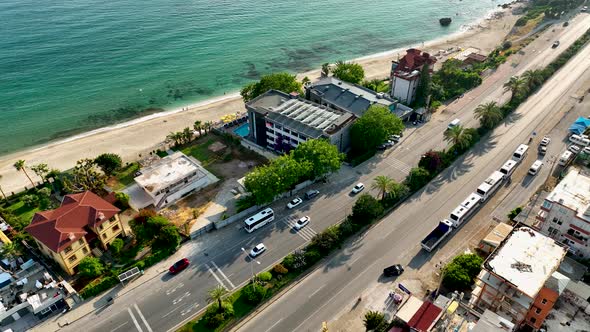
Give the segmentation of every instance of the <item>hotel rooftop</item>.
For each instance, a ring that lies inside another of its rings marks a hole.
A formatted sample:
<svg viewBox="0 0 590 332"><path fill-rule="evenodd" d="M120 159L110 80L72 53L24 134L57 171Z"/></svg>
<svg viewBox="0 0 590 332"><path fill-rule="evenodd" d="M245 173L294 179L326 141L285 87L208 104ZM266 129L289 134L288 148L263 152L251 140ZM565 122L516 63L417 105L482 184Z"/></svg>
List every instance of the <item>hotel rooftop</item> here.
<svg viewBox="0 0 590 332"><path fill-rule="evenodd" d="M590 222L590 175L578 168L571 167L567 174L558 184L551 193L547 196L546 200L557 203L577 212L577 217L583 220Z"/></svg>
<svg viewBox="0 0 590 332"><path fill-rule="evenodd" d="M501 246L486 262L486 269L513 284L516 288L530 297L534 298L543 286L547 280L558 268L566 253L566 249L551 239L527 227L521 227L513 232Z"/></svg>
<svg viewBox="0 0 590 332"><path fill-rule="evenodd" d="M136 182L152 195L156 195L160 190L168 188L177 182L191 175L192 176L199 174L199 178L206 176L201 170L200 166L195 162L181 152L175 152L174 154L170 155L151 165L141 170L142 174L134 179Z"/></svg>

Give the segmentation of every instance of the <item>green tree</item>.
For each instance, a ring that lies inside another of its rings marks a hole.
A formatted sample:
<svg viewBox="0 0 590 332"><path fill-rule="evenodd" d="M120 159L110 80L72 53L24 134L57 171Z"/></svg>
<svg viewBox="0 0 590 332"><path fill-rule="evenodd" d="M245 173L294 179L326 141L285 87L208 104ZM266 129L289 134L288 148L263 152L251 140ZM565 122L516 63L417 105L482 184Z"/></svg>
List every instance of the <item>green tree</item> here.
<svg viewBox="0 0 590 332"><path fill-rule="evenodd" d="M402 120L395 115L386 107L379 105L371 105L368 109L358 120L353 123L350 133L351 147L357 153L365 153L368 151L375 150L377 146L383 143L389 135L401 133L404 127Z"/></svg>
<svg viewBox="0 0 590 332"><path fill-rule="evenodd" d="M464 290L469 288L473 283L475 278L481 270L483 262L483 259L479 256L475 254L463 254L455 257L444 269L443 284L451 290Z"/></svg>
<svg viewBox="0 0 590 332"><path fill-rule="evenodd" d="M204 126L205 134L209 133L213 127L213 122L209 121L208 121L204 123Z"/></svg>
<svg viewBox="0 0 590 332"><path fill-rule="evenodd" d="M203 122L198 120L194 122L193 127L194 130L199 132L199 137L203 136L202 135L202 131L204 128Z"/></svg>
<svg viewBox="0 0 590 332"><path fill-rule="evenodd" d="M119 155L112 153L103 153L94 159L94 161L108 177L111 175L122 166L122 159Z"/></svg>
<svg viewBox="0 0 590 332"><path fill-rule="evenodd" d="M433 174L437 174L442 169L443 165L443 159L441 155L445 152L443 152L430 150L423 155L422 155L420 160L418 166L426 169L429 173Z"/></svg>
<svg viewBox="0 0 590 332"><path fill-rule="evenodd" d="M410 174L406 178L406 183L409 188L413 191L417 191L428 183L432 178L431 173L427 170L421 167L415 167L410 170Z"/></svg>
<svg viewBox="0 0 590 332"><path fill-rule="evenodd" d="M387 193L387 197L397 200L403 197L409 193L409 189L408 186L402 183L399 183L393 180L389 183L389 184L386 189Z"/></svg>
<svg viewBox="0 0 590 332"><path fill-rule="evenodd" d="M305 76L302 80L303 81L301 81L304 86L308 83L309 83L312 81L308 78L310 77Z"/></svg>
<svg viewBox="0 0 590 332"><path fill-rule="evenodd" d="M361 85L364 87L374 91L377 92L385 93L389 91L389 86L386 81L379 79L374 79L366 81L368 80L363 81Z"/></svg>
<svg viewBox="0 0 590 332"><path fill-rule="evenodd" d="M343 61L338 61L335 66L335 67L332 71L333 76L343 81L349 82L355 84L359 84L363 80L364 76L364 70L362 66L358 64L352 63L347 63Z"/></svg>
<svg viewBox="0 0 590 332"><path fill-rule="evenodd" d="M223 309L222 305L222 301L224 297L228 292L226 288L220 285L219 285L209 291L208 296L208 301L211 302L217 302L218 304L218 311L222 311Z"/></svg>
<svg viewBox="0 0 590 332"><path fill-rule="evenodd" d="M70 193L75 193L89 191L100 195L104 193L105 191L104 187L106 183L106 176L96 170L96 165L93 159L87 159L78 160L76 165L73 169L72 172L63 178L64 188Z"/></svg>
<svg viewBox="0 0 590 332"><path fill-rule="evenodd" d="M177 249L181 242L181 238L177 228L172 224L168 223L168 224L160 228L160 229L156 236L152 245L152 249L165 251L168 252L173 252Z"/></svg>
<svg viewBox="0 0 590 332"><path fill-rule="evenodd" d="M261 302L263 300L266 293L266 288L256 282L255 282L245 286L243 291L246 298L251 304L257 304Z"/></svg>
<svg viewBox="0 0 590 332"><path fill-rule="evenodd" d="M8 243L5 243L0 249L0 257L8 259L13 259L19 255L20 255L20 249L16 243L12 242Z"/></svg>
<svg viewBox="0 0 590 332"><path fill-rule="evenodd" d="M379 196L381 196L381 201L383 201L387 192L391 185L393 181L394 180L389 177L384 175L380 175L375 177L373 182L371 186L372 189L375 189L379 191Z"/></svg>
<svg viewBox="0 0 590 332"><path fill-rule="evenodd" d="M33 188L36 186L26 171L26 161L24 160L19 160L13 164L13 167L18 171L22 171L26 176L30 182Z"/></svg>
<svg viewBox="0 0 590 332"><path fill-rule="evenodd" d="M33 208L38 206L39 204L39 197L36 195L31 195L33 194L29 195L26 195L22 196L21 200L23 201L24 205L30 208Z"/></svg>
<svg viewBox="0 0 590 332"><path fill-rule="evenodd" d="M124 246L124 241L118 237L111 242L109 246L111 251L114 256L119 256Z"/></svg>
<svg viewBox="0 0 590 332"><path fill-rule="evenodd" d="M338 171L344 158L343 154L339 153L337 147L332 144L326 139L311 139L298 145L296 149L292 150L291 154L294 160L300 163L307 162L311 163L312 167L311 173L311 177L316 178L326 174Z"/></svg>
<svg viewBox="0 0 590 332"><path fill-rule="evenodd" d="M522 78L525 80L526 84L526 89L528 92L532 92L536 90L543 82L544 81L544 77L543 70L541 69L536 69L534 70L528 70L523 73Z"/></svg>
<svg viewBox="0 0 590 332"><path fill-rule="evenodd" d="M338 230L337 226L332 226L322 232L317 234L312 238L309 248L316 248L321 255L326 255L338 245L341 241Z"/></svg>
<svg viewBox="0 0 590 332"><path fill-rule="evenodd" d="M115 195L116 200L115 205L119 208L123 210L129 208L129 202L130 198L129 195L123 192L116 192Z"/></svg>
<svg viewBox="0 0 590 332"><path fill-rule="evenodd" d="M321 76L324 77L328 77L330 73L331 69L331 67L329 63L323 63L321 67Z"/></svg>
<svg viewBox="0 0 590 332"><path fill-rule="evenodd" d="M34 165L30 167L31 170L44 181L45 181L45 174L47 174L49 172L48 165L44 163L39 163L41 164Z"/></svg>
<svg viewBox="0 0 590 332"><path fill-rule="evenodd" d="M431 92L431 80L429 64L425 63L422 68L418 85L416 90L415 105L419 107L426 106L427 100Z"/></svg>
<svg viewBox="0 0 590 332"><path fill-rule="evenodd" d="M363 321L366 329L366 331L377 331L377 329L383 326L387 323L385 319L385 317L383 313L376 311L369 311L365 313Z"/></svg>
<svg viewBox="0 0 590 332"><path fill-rule="evenodd" d="M182 133L180 132L171 132L165 137L168 139L174 141L175 145L176 146L180 145L182 140Z"/></svg>
<svg viewBox="0 0 590 332"><path fill-rule="evenodd" d="M240 93L246 103L247 102L272 89L282 91L286 93L295 92L302 95L302 85L298 80L297 82L296 76L283 72L281 73L275 73L262 76L260 81L249 84L242 89Z"/></svg>
<svg viewBox="0 0 590 332"><path fill-rule="evenodd" d="M0 192L4 198L4 200L8 201L7 200L7 197L4 192L1 185L0 186ZM0 173L0 180L2 179L2 175Z"/></svg>
<svg viewBox="0 0 590 332"><path fill-rule="evenodd" d="M190 142L192 138L192 132L190 128L189 127L185 127L182 132L183 140L186 143Z"/></svg>
<svg viewBox="0 0 590 332"><path fill-rule="evenodd" d="M87 278L94 278L100 275L104 272L105 268L99 259L95 257L91 256L87 256L81 260L78 266L79 276Z"/></svg>
<svg viewBox="0 0 590 332"><path fill-rule="evenodd" d="M357 200L353 206L352 211L352 219L358 224L367 224L373 221L383 213L383 207L379 201L372 196L368 194L362 194Z"/></svg>
<svg viewBox="0 0 590 332"><path fill-rule="evenodd" d="M444 140L462 149L468 147L472 140L472 136L462 125L458 125L446 130L444 133Z"/></svg>
<svg viewBox="0 0 590 332"><path fill-rule="evenodd" d="M479 119L481 126L488 129L492 129L501 122L503 118L503 114L499 106L494 101L490 101L490 102L478 105L474 111L476 119Z"/></svg>
<svg viewBox="0 0 590 332"><path fill-rule="evenodd" d="M511 103L519 96L524 92L526 87L526 83L525 80L517 76L513 76L503 85L505 93L506 92L510 92L511 94L510 103Z"/></svg>
<svg viewBox="0 0 590 332"><path fill-rule="evenodd" d="M432 76L432 98L435 100L444 101L459 95L481 84L482 80L477 72L465 71L462 68L462 62L455 59L449 59L443 63L442 68L434 73Z"/></svg>

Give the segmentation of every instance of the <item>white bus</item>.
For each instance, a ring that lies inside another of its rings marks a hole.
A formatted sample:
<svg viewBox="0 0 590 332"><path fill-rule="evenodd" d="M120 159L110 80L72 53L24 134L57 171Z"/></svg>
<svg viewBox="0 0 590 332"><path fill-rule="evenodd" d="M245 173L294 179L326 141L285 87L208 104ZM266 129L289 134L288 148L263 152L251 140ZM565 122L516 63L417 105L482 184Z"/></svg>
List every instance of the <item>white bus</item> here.
<svg viewBox="0 0 590 332"><path fill-rule="evenodd" d="M520 144L513 154L512 159L516 161L516 162L520 162L526 156L529 146L525 144Z"/></svg>
<svg viewBox="0 0 590 332"><path fill-rule="evenodd" d="M248 233L250 233L259 228L274 220L274 211L270 208L266 208L253 216L245 220L245 228Z"/></svg>
<svg viewBox="0 0 590 332"><path fill-rule="evenodd" d="M452 221L455 228L459 227L462 223L468 219L477 209L477 208L481 203L481 196L473 192L469 197L462 202L450 215L450 220Z"/></svg>
<svg viewBox="0 0 590 332"><path fill-rule="evenodd" d="M517 162L511 159L512 160L509 160L504 164L500 170L501 173L503 174L504 178L507 178L511 176L515 169L517 165Z"/></svg>
<svg viewBox="0 0 590 332"><path fill-rule="evenodd" d="M571 159L573 155L573 153L569 151L565 151L560 157L558 164L561 166L565 166Z"/></svg>
<svg viewBox="0 0 590 332"><path fill-rule="evenodd" d="M490 197L494 194L496 190L498 190L504 179L504 174L499 171L495 171L477 188L476 193L482 197L482 202L486 201Z"/></svg>

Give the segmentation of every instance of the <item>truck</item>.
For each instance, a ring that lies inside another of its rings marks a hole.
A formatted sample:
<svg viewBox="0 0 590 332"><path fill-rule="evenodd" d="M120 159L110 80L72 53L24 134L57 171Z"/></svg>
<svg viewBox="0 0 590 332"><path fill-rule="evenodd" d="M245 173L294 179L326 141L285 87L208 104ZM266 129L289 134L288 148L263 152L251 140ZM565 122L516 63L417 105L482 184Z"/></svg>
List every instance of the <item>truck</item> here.
<svg viewBox="0 0 590 332"><path fill-rule="evenodd" d="M421 245L426 251L430 252L446 237L452 232L453 228L453 224L449 219L445 219L440 221L436 228L422 240Z"/></svg>

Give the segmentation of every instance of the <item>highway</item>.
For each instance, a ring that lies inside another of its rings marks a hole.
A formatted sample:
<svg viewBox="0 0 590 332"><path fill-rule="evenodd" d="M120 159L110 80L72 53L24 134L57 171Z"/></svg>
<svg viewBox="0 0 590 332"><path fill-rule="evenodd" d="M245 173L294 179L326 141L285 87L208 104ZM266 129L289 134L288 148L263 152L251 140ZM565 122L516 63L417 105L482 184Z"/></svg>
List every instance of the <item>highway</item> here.
<svg viewBox="0 0 590 332"><path fill-rule="evenodd" d="M276 214L275 222L250 234L244 232L239 223L205 235L184 245L173 257L153 268L162 273L151 278L147 274L116 293L106 293L103 297L116 295L115 303L107 308L101 308L66 327L60 331L161 331L174 330L205 307L207 292L219 284L231 290L247 282L251 275L271 267L293 250L306 244L314 234L342 220L350 211L355 199L348 192L358 180L369 186L376 175L387 175L401 181L425 151L446 147L441 136L449 121L458 116L465 125L476 126L472 111L479 103L510 97L502 93L502 84L511 76L549 62L583 33L590 24L590 16L582 15L571 21L569 27L549 30L529 45L509 63L502 66L480 86L449 106L444 112L435 115L432 121L406 130L404 138L398 146L355 168L346 167L331 177L329 183L313 186L321 192L321 196L293 210L286 211L286 199L272 205ZM558 100L586 72L588 57L586 48L584 62L578 57L567 66L577 65L576 70L563 70L538 93L519 112L522 116L496 130L490 140L480 144L475 151L462 158L418 194L414 196L363 237L359 238L334 258L322 266L272 306L243 327L243 331L287 330L314 331L318 329L317 323L329 319L354 296L358 295L367 283L376 281L384 264L393 257L411 267L418 267L428 257L416 256L419 241L441 218L445 216L510 155L518 144L527 140L528 136L551 110L547 105ZM188 268L174 277L165 273L166 268L181 257L187 257L192 262ZM269 250L254 261L247 259L241 248L248 250L263 241ZM309 215L312 223L301 232L294 232L291 226L293 221L304 215ZM562 42L559 50L550 49L550 45L556 38ZM43 331L42 325L35 330Z"/></svg>

